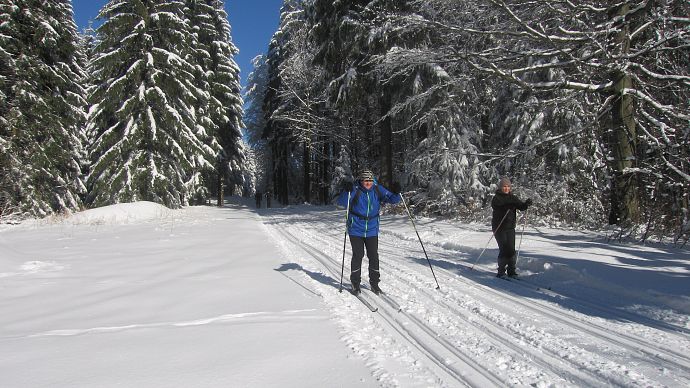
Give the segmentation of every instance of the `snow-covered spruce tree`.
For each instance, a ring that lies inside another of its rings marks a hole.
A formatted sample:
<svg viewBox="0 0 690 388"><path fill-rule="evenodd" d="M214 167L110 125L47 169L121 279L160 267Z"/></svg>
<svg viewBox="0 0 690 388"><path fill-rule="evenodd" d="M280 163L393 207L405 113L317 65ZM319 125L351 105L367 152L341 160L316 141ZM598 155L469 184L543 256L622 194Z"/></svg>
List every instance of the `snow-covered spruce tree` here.
<svg viewBox="0 0 690 388"><path fill-rule="evenodd" d="M254 175L255 189L264 192L269 187L270 167L270 149L266 140L262 139L263 132L266 125L266 116L263 108L263 104L268 85L268 67L265 55L259 55L252 59L253 70L249 75L247 79L247 85L245 90L246 108L244 115L248 144L251 150L251 157L254 158L253 164L256 169Z"/></svg>
<svg viewBox="0 0 690 388"><path fill-rule="evenodd" d="M270 43L267 55L268 77L268 88L264 98L263 108L266 115L266 123L262 137L266 139L271 148L271 181L273 187L267 189L272 190L282 204L288 204L290 195L295 196L299 194L294 188L298 186L294 179L296 172L292 167L294 165L293 154L295 150L297 135L297 129L281 118L274 116L275 113L286 108L285 95L281 92L283 80L281 74L284 70L284 63L288 60L289 52L287 48L292 37L293 31L299 28L297 22L302 9L302 3L298 0L285 0L281 9L280 24Z"/></svg>
<svg viewBox="0 0 690 388"><path fill-rule="evenodd" d="M157 1L128 0L113 0L104 6L98 17L105 21L99 28L91 70L93 87L89 96L90 107L87 130L91 142L89 149L91 168L88 177L89 203L96 206L141 200L147 200L175 207L186 205L203 185L202 170L215 168L218 151L205 142L207 136L201 136L195 106L202 91L196 88L192 65L186 59L194 42L190 29L184 18L185 3L181 0Z"/></svg>
<svg viewBox="0 0 690 388"><path fill-rule="evenodd" d="M340 190L347 185L354 183L355 178L351 167L350 158L345 148L342 148L339 156L335 164L333 176L330 186L330 190L333 195L334 201Z"/></svg>
<svg viewBox="0 0 690 388"><path fill-rule="evenodd" d="M498 92L489 117L490 127L483 145L483 151L494 155L492 164L496 172L494 182L501 175L511 176L522 194L532 196L537 204L532 210L533 214L553 225L563 222L594 227L600 227L605 221L605 197L602 189L606 184L604 150L596 140L598 131L594 125L586 125L582 117L588 117L586 104L570 91L538 91L526 90L507 83L503 83ZM529 75L533 79L539 76L545 82L556 78L558 71L548 70Z"/></svg>
<svg viewBox="0 0 690 388"><path fill-rule="evenodd" d="M73 17L71 2L66 0L44 1L18 0L0 4L0 84L0 160L2 166L0 185L2 208L15 210L25 216L42 216L66 210L75 210L81 206L79 195L85 192L81 179L80 156L82 145L79 133L84 121L84 91L80 84L83 77L83 55L80 51L79 39Z"/></svg>
<svg viewBox="0 0 690 388"><path fill-rule="evenodd" d="M589 99L589 125L601 127L602 131L592 131L605 153L601 159L606 162L610 177L610 222L633 226L643 221L646 205L654 196L642 189L654 187L654 191L663 193L667 189L676 194L672 186L687 184L688 162L674 145L678 131L690 117L687 95L688 67L673 66L679 59L676 53L688 53L686 42L682 41L688 22L678 18L688 13L688 2L671 2L661 3L641 1L608 2L590 1L579 6L553 4L540 8L522 2L494 3L496 9L509 20L502 30L526 34L519 44L506 35L504 46L516 60L504 62L498 67L487 66L486 60L496 62L496 57L482 58L475 63L511 80L521 87L537 90L577 91L580 100ZM528 79L526 74L546 70L554 71L556 75L552 80ZM575 97L575 93L561 93Z"/></svg>
<svg viewBox="0 0 690 388"><path fill-rule="evenodd" d="M382 53L373 55L370 61L377 65L371 72L383 88L390 90L390 109L383 113L391 119L395 142L405 151L398 153L400 159L404 160L404 179L409 190L413 192L410 200L425 211L443 214L455 214L461 209L468 207L475 210L480 206L489 189L484 182L489 169L478 157L481 134L480 119L476 107L478 95L472 70L458 63L437 63L429 58L436 48L442 46L446 37L433 27L407 22L418 14L428 11L424 2L407 1L404 7L391 8L386 12L379 12L377 17L369 24L373 41L381 41Z"/></svg>
<svg viewBox="0 0 690 388"><path fill-rule="evenodd" d="M449 52L445 60L466 60L479 71L501 77L524 89L540 91L571 91L567 97L580 99L587 109L585 125L599 126L597 141L606 152L604 159L610 176L610 222L621 222L628 225L640 223L643 219L644 202L662 200L668 213L682 204L663 200L665 191L668 197L687 197L688 178L687 147L682 147L680 141L690 115L687 95L688 73L687 58L687 16L690 5L682 1L651 2L647 1L590 1L561 3L487 0L478 3L484 8L474 20L485 20L478 28L446 18L443 22L431 21L463 41L491 36L496 43L487 49L467 52ZM552 81L530 80L526 75L543 70L560 70Z"/></svg>
<svg viewBox="0 0 690 388"><path fill-rule="evenodd" d="M197 113L197 134L201 140L216 151L218 163L223 163L222 169L216 165L218 171L223 171L225 184L230 186L230 192L241 190L244 184L242 168L245 157L241 143L242 109L243 102L240 94L239 69L233 59L238 51L232 42L227 14L221 0L186 0L186 12L189 26L193 32L191 50L188 61L195 65L194 74L197 88L201 93L197 98L195 105ZM218 172L208 170L205 175L206 187L213 188L216 182L213 178ZM205 197L208 193L199 193L198 196Z"/></svg>
<svg viewBox="0 0 690 388"><path fill-rule="evenodd" d="M429 50L406 50L407 59L443 64L454 80L456 75L446 64L462 64L470 69L476 79L486 79L484 96L496 95L507 81L523 91L509 91L500 102L513 106L512 113L495 105L495 114L478 116L482 129L492 141L500 140L499 132L504 132L509 148L498 151L511 157L503 165L504 171L509 172L524 161L541 159L548 168L561 170L563 177L576 176L571 182L592 180L597 201L602 201L611 193L611 222L635 223L640 221L641 199L687 198L687 158L678 136L688 116L688 67L679 64L687 62L687 20L688 2L604 1L564 2L532 1L498 1L458 2L447 0L420 1L413 5L418 11L402 18L413 28L434 28L446 38L439 44L431 45ZM669 214L686 207L682 201L667 200L664 207ZM603 166L608 170L610 184L591 173ZM516 154L524 155L522 162L513 160ZM510 133L520 135L514 143L510 138ZM653 190L656 194L643 193L642 187ZM485 104L491 99L479 98L478 103ZM587 165L582 174L576 166ZM501 124L499 117L509 120Z"/></svg>
<svg viewBox="0 0 690 388"><path fill-rule="evenodd" d="M538 9L529 4L518 2L494 5L505 16L512 15L505 30L517 31L529 37L517 44L507 35L504 43L514 46L509 51L517 61L503 62L491 71L506 77L522 88L537 91L555 91L571 100L578 101L585 118L583 129L594 128L575 141L589 138L597 143L595 154L583 155L607 168L610 183L601 185L601 193L609 193L609 222L632 226L646 221L648 227L664 233L670 227L679 230L682 222L675 214L688 205L678 198L687 198L690 173L687 147L680 146L687 136L677 136L690 118L688 84L690 73L687 64L688 60L687 15L690 10L688 3L676 1L664 2L631 1L617 2L588 1L578 6L550 4ZM547 71L555 75L550 79L527 78L527 74ZM476 62L479 67L487 67L483 59ZM527 47L520 47L527 40Z"/></svg>
<svg viewBox="0 0 690 388"><path fill-rule="evenodd" d="M321 114L327 121L332 121L335 125L329 136L332 143L333 155L340 155L340 148L345 148L349 154L352 168L356 171L364 167L378 169L378 153L374 152L378 148L379 142L375 140L374 113L378 103L374 95L366 92L367 80L362 76L366 55L362 49L362 42L366 41L366 29L363 23L361 12L366 2L342 1L338 2L315 0L309 12L310 39L314 56L313 63L324 70L324 87L328 97L328 101ZM372 81L368 85L375 86Z"/></svg>
<svg viewBox="0 0 690 388"><path fill-rule="evenodd" d="M14 59L8 50L10 45L10 35L6 34L11 21L11 15L9 6L5 4L0 4L0 47L0 222L18 213L14 196L14 184L10 174L11 169L18 164L16 157L10 153L12 133L9 127L9 120L8 114L10 110L10 105L8 99L10 92L10 82L13 76L14 63Z"/></svg>
<svg viewBox="0 0 690 388"><path fill-rule="evenodd" d="M329 162L333 157L328 136L330 132L327 118L322 115L327 102L326 98L323 69L313 63L314 53L308 34L311 27L307 20L304 8L293 8L283 13L284 27L282 31L286 39L282 47L282 59L278 67L278 75L280 79L280 85L274 96L279 103L269 119L292 129L289 132L294 133L296 142L299 147L294 153L296 165L302 178L302 189L299 195L306 202L312 202L314 197L318 195L320 203L326 203L328 199L328 188L330 181ZM303 1L301 7L309 7L311 2Z"/></svg>
<svg viewBox="0 0 690 388"><path fill-rule="evenodd" d="M381 114L381 101L385 100L379 84L375 78L369 77L371 48L369 47L370 35L367 24L375 15L374 11L367 12L367 6L376 2L366 1L343 1L335 2L320 0L314 0L313 10L309 15L313 27L310 31L310 39L315 49L314 63L324 69L324 85L329 96L327 113L337 124L340 130L332 137L335 151L344 146L349 152L353 169L370 168L379 173L383 173L383 166L388 166L390 152L382 152L381 128L390 126L389 120L377 121Z"/></svg>

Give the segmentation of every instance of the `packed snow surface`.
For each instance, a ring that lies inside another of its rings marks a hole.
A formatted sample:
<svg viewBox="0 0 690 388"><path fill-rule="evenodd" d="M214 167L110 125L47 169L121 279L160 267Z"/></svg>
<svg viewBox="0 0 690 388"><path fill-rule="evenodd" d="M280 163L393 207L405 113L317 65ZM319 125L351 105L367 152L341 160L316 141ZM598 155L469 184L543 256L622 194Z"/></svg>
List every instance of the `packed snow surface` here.
<svg viewBox="0 0 690 388"><path fill-rule="evenodd" d="M568 386L685 387L690 385L690 252L664 244L622 244L599 233L525 227L518 265L521 280L505 280L494 277L496 251L488 225L423 219L416 220L427 258L406 215L383 214L381 221L380 249L383 297L365 290L363 296L379 309L374 313L348 292L350 245L346 241L343 292L339 292L343 265L344 211L333 207L300 206L257 210L241 199L231 199L224 208L199 206L175 211L147 202L109 206L64 217L29 221L0 229L0 370L2 387L104 387L127 386L166 387L287 387L362 387L385 386L413 387Z"/></svg>

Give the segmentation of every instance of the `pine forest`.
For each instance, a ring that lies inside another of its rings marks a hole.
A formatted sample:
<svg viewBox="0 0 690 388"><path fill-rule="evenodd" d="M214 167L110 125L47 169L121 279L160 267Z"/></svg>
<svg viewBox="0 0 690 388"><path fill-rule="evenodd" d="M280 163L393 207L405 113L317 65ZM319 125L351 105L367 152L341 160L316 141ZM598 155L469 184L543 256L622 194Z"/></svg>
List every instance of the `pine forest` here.
<svg viewBox="0 0 690 388"><path fill-rule="evenodd" d="M223 0L110 0L100 11L98 28L78 32L70 0L14 0L0 2L0 216L3 221L37 217L124 202L153 201L172 208L205 203L222 196L269 193L279 205L300 204L326 205L364 169L372 169L384 187L399 185L415 214L486 222L499 178L509 176L519 194L535 201L531 217L544 224L601 229L615 228L622 237L688 240L690 228L690 5L686 0L284 0L277 29L263 54L255 58L243 93L228 18Z"/></svg>

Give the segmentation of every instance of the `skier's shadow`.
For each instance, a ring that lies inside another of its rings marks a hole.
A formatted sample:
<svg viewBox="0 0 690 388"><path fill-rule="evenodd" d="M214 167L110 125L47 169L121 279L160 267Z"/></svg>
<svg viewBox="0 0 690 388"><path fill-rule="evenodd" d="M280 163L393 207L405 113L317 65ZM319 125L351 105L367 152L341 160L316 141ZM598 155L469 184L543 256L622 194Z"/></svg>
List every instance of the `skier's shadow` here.
<svg viewBox="0 0 690 388"><path fill-rule="evenodd" d="M284 263L279 267L274 270L280 272L286 277L308 291L316 295L320 295L318 293L310 289L306 286L300 283L292 277L286 275L285 272L293 270L301 271L308 275L311 278L325 285L338 289L341 284L334 279L322 273L310 271L304 268L300 265L296 263Z"/></svg>

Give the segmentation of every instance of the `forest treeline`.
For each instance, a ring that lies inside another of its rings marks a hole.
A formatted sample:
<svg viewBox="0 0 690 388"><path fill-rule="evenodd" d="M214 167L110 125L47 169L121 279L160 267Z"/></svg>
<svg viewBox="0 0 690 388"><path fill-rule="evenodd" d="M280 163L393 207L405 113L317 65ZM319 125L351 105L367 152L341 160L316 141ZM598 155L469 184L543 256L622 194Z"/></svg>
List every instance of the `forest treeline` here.
<svg viewBox="0 0 690 388"><path fill-rule="evenodd" d="M632 0L628 1L394 0L285 0L280 23L266 55L256 58L246 98L250 106L245 115L249 139L258 164L258 186L273 191L283 204L293 198L312 203L329 203L336 190L360 168L373 168L384 185L398 180L417 212L468 217L483 216L500 176L510 176L522 195L534 198L537 219L598 227L618 223L626 233L681 236L690 229L688 209L690 186L690 4L686 1Z"/></svg>
<svg viewBox="0 0 690 388"><path fill-rule="evenodd" d="M111 0L104 5L98 16L100 27L81 34L76 29L71 0L13 0L0 3L0 214L1 219L36 217L84 208L142 200L154 201L173 208L207 201L224 182L230 193L245 191L252 179L245 169L247 149L241 137L242 102L238 68L233 59L237 51L231 40L230 27L222 0Z"/></svg>
<svg viewBox="0 0 690 388"><path fill-rule="evenodd" d="M264 56L256 57L243 103L228 20L222 0L110 0L100 11L97 30L78 33L70 0L18 0L0 3L0 216L22 218L121 202L148 200L175 207L208 201L224 185L230 194L269 191L282 203L330 204L337 190L352 180L354 171L372 168L385 186L398 181L416 213L483 219L499 177L510 176L520 194L536 202L530 215L543 222L601 227L609 223L632 235L686 237L690 231L688 198L690 191L690 3L677 0L557 1L491 0L284 0L279 26Z"/></svg>

